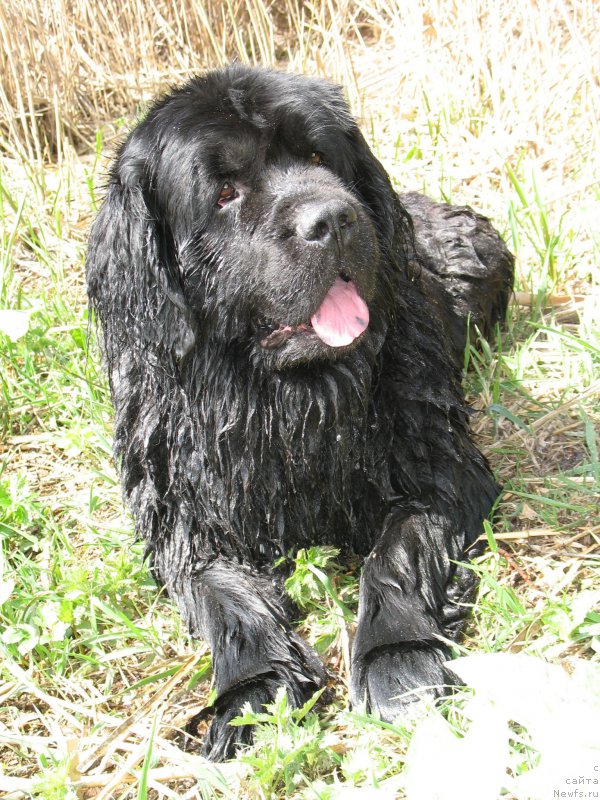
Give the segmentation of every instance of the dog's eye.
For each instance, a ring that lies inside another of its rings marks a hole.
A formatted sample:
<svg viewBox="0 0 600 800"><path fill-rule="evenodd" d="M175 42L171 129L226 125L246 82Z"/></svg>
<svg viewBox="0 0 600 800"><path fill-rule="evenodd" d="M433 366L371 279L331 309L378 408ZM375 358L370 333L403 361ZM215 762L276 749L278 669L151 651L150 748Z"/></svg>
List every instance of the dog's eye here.
<svg viewBox="0 0 600 800"><path fill-rule="evenodd" d="M323 158L322 154L316 151L310 152L309 162L313 165L319 166L323 164Z"/></svg>
<svg viewBox="0 0 600 800"><path fill-rule="evenodd" d="M225 182L222 187L216 204L222 207L231 201L238 197L238 192L232 184Z"/></svg>

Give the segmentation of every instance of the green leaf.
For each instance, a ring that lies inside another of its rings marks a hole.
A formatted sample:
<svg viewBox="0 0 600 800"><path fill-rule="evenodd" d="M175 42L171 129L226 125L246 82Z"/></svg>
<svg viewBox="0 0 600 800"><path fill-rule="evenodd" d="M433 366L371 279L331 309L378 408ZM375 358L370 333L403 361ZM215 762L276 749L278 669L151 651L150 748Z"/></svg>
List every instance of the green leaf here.
<svg viewBox="0 0 600 800"><path fill-rule="evenodd" d="M510 421L517 427L530 433L532 433L530 426L528 425L515 414L505 407L497 403L495 403L489 406L489 410L493 413L503 417Z"/></svg>

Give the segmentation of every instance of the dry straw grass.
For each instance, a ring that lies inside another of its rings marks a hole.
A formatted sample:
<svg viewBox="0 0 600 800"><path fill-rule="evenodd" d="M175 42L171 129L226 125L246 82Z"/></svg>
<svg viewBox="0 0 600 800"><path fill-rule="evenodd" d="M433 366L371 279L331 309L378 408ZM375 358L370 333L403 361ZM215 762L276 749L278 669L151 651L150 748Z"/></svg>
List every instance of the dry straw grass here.
<svg viewBox="0 0 600 800"><path fill-rule="evenodd" d="M290 59L292 46L301 51L310 44L312 52L333 34L352 26L360 10L350 11L348 5L332 8L325 1L312 10L295 0L269 4L259 0L183 0L178 4L167 0L108 0L99 4L85 0L16 1L0 6L0 34L3 46L0 55L0 121L5 147L36 158L59 153L65 140L80 148L92 147L98 126L149 98L172 82L203 69L235 59L271 64Z"/></svg>
<svg viewBox="0 0 600 800"><path fill-rule="evenodd" d="M93 147L97 129L105 122L133 110L158 91L192 73L238 58L242 61L289 65L293 69L323 73L347 86L356 112L383 99L401 116L422 103L424 90L431 107L443 106L448 98L459 98L464 107L480 110L483 99L494 119L496 136L517 136L523 146L540 149L551 134L584 123L579 138L583 155L598 144L598 85L594 70L599 61L598 10L593 0L559 0L458 2L454 0L312 0L224 0L106 0L100 4L84 0L14 0L0 6L0 144L5 150L39 160L61 154L67 141L80 150ZM581 119L569 119L575 95ZM559 146L552 156L563 163L568 153Z"/></svg>

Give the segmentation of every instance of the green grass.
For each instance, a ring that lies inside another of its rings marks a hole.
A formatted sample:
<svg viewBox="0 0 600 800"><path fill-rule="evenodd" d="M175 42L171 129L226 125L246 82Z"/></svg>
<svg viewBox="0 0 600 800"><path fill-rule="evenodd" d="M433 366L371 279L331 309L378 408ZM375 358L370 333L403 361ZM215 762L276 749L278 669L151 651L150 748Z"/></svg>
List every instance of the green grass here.
<svg viewBox="0 0 600 800"><path fill-rule="evenodd" d="M0 169L0 430L0 784L15 797L68 798L79 796L118 797L328 798L349 797L403 797L408 774L418 775L422 758L441 755L410 744L419 721L391 726L345 708L350 646L357 603L357 576L339 568L331 551L315 549L300 553L288 589L304 611L301 629L337 675L333 702L290 709L283 694L263 713L243 717L257 724L256 749L219 768L180 748L177 732L191 713L204 705L209 692L210 662L204 645L190 641L176 612L155 588L142 561L142 546L133 541L131 522L123 508L111 454L111 409L94 337L89 329L83 286L83 258L87 226L98 204L108 152L98 136L95 153L40 170L4 157ZM493 101L482 96L480 107L455 95L443 103L428 90L415 99L409 116L382 108L376 97L361 99L370 115L364 126L399 188L422 188L434 196L473 204L490 215L518 255L517 289L522 295L496 345L483 343L469 352L468 394L478 410L473 427L505 489L486 553L473 565L482 583L470 628L455 652L531 654L578 671L581 660L598 663L600 640L598 560L600 466L597 441L600 325L592 294L598 291L600 193L597 161L572 167L574 185L585 177L586 193L549 191L556 176L531 147L518 143L500 159L490 150L488 171L480 168L485 155L471 158L477 141L484 149L497 124ZM533 770L544 756L531 715L506 736L507 758L515 775ZM446 715L453 725L452 737L466 749L475 747L464 712L470 708L468 693L448 701ZM510 784L507 797L536 797ZM447 732L442 719L434 733L443 742ZM493 767L504 751L499 746L489 755ZM572 760L573 776L586 768ZM489 686L480 696L496 702ZM478 177L466 181L474 163ZM584 676L572 684L585 689Z"/></svg>

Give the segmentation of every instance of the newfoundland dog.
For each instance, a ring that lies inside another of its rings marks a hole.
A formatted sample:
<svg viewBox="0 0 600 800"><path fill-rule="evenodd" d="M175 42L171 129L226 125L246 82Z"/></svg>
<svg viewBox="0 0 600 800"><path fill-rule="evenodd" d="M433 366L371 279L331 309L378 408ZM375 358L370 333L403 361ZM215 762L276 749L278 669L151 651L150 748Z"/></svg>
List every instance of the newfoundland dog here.
<svg viewBox="0 0 600 800"><path fill-rule="evenodd" d="M192 635L204 638L211 646L216 696L204 750L211 759L225 759L251 738L251 728L228 725L246 702L257 711L284 686L291 704L301 704L328 681L319 657L292 628L294 610L283 592L284 569L273 566L301 548L324 543L364 558L357 625L352 650L351 703L391 720L408 708L420 688L434 694L448 679L442 666L449 656L448 638L457 635L475 582L470 570L459 565L477 540L499 490L471 435L460 380L469 322L485 334L504 316L513 275L513 259L488 221L470 210L436 203L418 194L397 195L354 121L339 89L320 80L237 65L195 78L155 103L121 146L112 169L106 197L92 229L87 262L89 297L100 326L115 412L115 453L121 469L124 493L157 578L178 607Z"/></svg>

